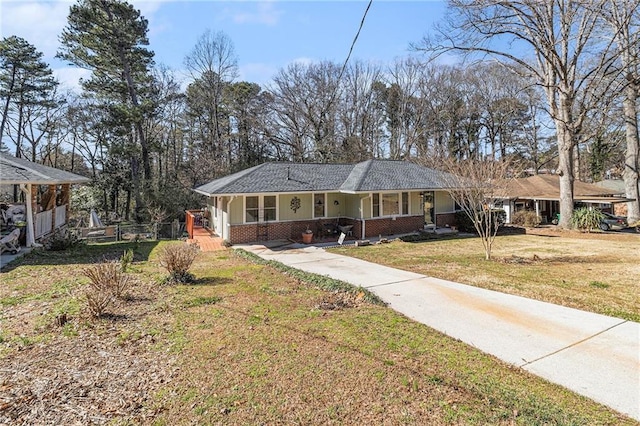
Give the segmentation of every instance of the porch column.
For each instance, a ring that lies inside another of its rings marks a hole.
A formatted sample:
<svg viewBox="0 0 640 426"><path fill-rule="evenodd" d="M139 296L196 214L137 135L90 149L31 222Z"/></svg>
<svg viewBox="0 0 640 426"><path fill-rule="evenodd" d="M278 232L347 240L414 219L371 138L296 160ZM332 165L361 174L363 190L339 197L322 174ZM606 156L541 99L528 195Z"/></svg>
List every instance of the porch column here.
<svg viewBox="0 0 640 426"><path fill-rule="evenodd" d="M36 245L34 235L35 237L34 222L34 205L36 205L36 195L34 191L32 191L32 184L20 184L20 190L25 194L26 206L26 218L27 222L26 233L26 246L31 247Z"/></svg>
<svg viewBox="0 0 640 426"><path fill-rule="evenodd" d="M536 216L540 217L540 213L539 200L534 200L534 201Z"/></svg>
<svg viewBox="0 0 640 426"><path fill-rule="evenodd" d="M66 183L68 184L62 184L61 191L61 205L65 205L65 222L69 222L68 221L70 210L70 184Z"/></svg>
<svg viewBox="0 0 640 426"><path fill-rule="evenodd" d="M47 210L52 210L51 219L51 230L55 230L56 229L55 224L56 209L57 187L56 185L49 185L48 189L49 195L50 196L49 201L46 207Z"/></svg>

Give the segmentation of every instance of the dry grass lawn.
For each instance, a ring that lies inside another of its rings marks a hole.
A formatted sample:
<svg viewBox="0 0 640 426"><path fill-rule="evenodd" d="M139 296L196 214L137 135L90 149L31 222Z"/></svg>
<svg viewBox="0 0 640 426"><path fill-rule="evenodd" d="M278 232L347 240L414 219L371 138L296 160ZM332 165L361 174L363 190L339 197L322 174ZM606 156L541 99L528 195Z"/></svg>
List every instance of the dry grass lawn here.
<svg viewBox="0 0 640 426"><path fill-rule="evenodd" d="M476 238L441 239L412 243L397 241L391 243L365 247L348 247L333 249L335 252L426 275L498 291L640 322L640 235L623 233L585 233L536 230L537 234L498 236L494 244L493 260L485 261L481 242Z"/></svg>
<svg viewBox="0 0 640 426"><path fill-rule="evenodd" d="M424 424L559 425L632 425L637 423L596 403L508 365L383 307L368 303L358 294L327 292L267 265L255 264L230 251L200 254L192 270L198 281L192 285L161 285L165 273L157 264L157 254L164 243L91 245L70 253L35 253L20 261L0 277L0 424L26 424L271 425L308 424L379 425ZM125 300L109 307L107 316L95 321L87 317L83 295L89 281L80 274L82 267L105 258L116 258L128 247L136 248L131 272L136 283ZM63 313L67 323L59 323Z"/></svg>

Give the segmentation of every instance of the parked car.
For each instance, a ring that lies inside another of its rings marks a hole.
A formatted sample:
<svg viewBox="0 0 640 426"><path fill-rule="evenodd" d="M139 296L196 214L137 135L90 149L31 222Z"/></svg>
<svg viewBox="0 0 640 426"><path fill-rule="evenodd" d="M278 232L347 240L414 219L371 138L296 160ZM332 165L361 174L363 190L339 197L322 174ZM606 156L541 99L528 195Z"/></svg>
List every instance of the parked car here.
<svg viewBox="0 0 640 426"><path fill-rule="evenodd" d="M599 226L601 230L605 231L614 230L621 230L629 227L629 226L625 217L617 216L606 212L602 212L604 216L603 220L601 221Z"/></svg>

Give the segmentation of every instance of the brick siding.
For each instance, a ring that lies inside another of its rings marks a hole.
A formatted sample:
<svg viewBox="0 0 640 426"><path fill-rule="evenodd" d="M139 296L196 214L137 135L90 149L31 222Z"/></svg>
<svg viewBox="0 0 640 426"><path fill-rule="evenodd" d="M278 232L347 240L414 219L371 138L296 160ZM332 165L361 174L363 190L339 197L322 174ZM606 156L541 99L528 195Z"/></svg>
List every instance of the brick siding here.
<svg viewBox="0 0 640 426"><path fill-rule="evenodd" d="M232 225L230 229L230 236L229 241L233 244L272 240L288 240L301 241L301 235L307 228L313 231L315 238L330 237L332 228L337 224L337 219L318 219L314 220L289 222L274 222L254 224ZM380 218L368 219L365 226L366 232L365 238L415 232L423 228L425 218L421 215L416 216L399 216L394 220L390 218ZM343 218L339 220L340 225L353 225L352 234L355 238L362 239L362 222L358 219L349 219ZM455 225L455 213L437 214L436 226Z"/></svg>
<svg viewBox="0 0 640 426"><path fill-rule="evenodd" d="M437 214L436 217L436 224L438 227L453 226L457 226L457 223L455 217L455 213L446 213L442 214Z"/></svg>
<svg viewBox="0 0 640 426"><path fill-rule="evenodd" d="M421 214L420 216L408 216L396 217L396 219L389 218L367 219L365 226L365 238L390 235L396 234L411 233L423 228L424 218ZM354 231L354 236L359 237L361 236L361 232L359 229L357 235Z"/></svg>

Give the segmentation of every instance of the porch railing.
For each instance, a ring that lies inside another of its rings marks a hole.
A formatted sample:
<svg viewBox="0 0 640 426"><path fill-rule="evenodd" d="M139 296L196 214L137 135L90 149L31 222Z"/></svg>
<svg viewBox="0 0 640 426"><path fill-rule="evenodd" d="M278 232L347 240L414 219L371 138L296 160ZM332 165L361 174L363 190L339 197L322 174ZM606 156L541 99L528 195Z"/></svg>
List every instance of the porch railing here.
<svg viewBox="0 0 640 426"><path fill-rule="evenodd" d="M39 238L51 232L52 230L52 210L49 210L36 214L35 219L35 239Z"/></svg>
<svg viewBox="0 0 640 426"><path fill-rule="evenodd" d="M66 224L66 205L64 205L56 207L55 214L55 227L56 229Z"/></svg>

